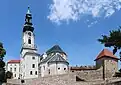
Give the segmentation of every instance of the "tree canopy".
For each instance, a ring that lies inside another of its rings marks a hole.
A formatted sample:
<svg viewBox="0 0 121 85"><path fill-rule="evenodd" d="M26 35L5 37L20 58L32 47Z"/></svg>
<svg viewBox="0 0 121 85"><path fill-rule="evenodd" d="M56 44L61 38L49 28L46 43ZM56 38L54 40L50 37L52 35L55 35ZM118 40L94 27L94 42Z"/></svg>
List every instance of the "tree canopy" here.
<svg viewBox="0 0 121 85"><path fill-rule="evenodd" d="M3 45L0 41L0 60L3 60L3 58L6 54L6 52L4 48L3 49Z"/></svg>
<svg viewBox="0 0 121 85"><path fill-rule="evenodd" d="M9 71L6 72L6 77L7 79L11 79L13 77L13 73Z"/></svg>
<svg viewBox="0 0 121 85"><path fill-rule="evenodd" d="M113 47L114 49L113 48L113 53L114 55L117 51L117 50L121 49L121 27L120 27L116 30L109 31L110 34L108 35L102 35L102 38L97 40L102 44L104 44L105 47ZM121 57L121 53L120 51L120 55Z"/></svg>
<svg viewBox="0 0 121 85"><path fill-rule="evenodd" d="M5 75L5 68L4 70L5 62L4 63L3 58L6 54L6 52L4 48L3 49L3 45L4 44L0 43L0 84L4 82L6 82Z"/></svg>

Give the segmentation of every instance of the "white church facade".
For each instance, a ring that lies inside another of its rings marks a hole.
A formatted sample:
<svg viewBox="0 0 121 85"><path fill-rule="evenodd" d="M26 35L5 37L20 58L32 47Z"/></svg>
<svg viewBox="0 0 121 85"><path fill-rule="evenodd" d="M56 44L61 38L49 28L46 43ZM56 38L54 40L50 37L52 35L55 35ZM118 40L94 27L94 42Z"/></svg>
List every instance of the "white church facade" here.
<svg viewBox="0 0 121 85"><path fill-rule="evenodd" d="M56 75L63 74L67 73L69 68L69 64L67 60L67 56L65 52L57 45L54 46L46 52L44 54L40 55L37 51L37 47L35 43L35 39L34 28L32 22L32 15L28 6L28 10L25 17L25 23L23 28L22 45L20 53L20 63L19 67L20 69L19 74L19 78L22 79L36 78L40 76L41 77L47 76L50 75ZM14 79L18 79L16 78L18 77L14 78L14 75L13 77ZM9 66L6 67L9 68Z"/></svg>

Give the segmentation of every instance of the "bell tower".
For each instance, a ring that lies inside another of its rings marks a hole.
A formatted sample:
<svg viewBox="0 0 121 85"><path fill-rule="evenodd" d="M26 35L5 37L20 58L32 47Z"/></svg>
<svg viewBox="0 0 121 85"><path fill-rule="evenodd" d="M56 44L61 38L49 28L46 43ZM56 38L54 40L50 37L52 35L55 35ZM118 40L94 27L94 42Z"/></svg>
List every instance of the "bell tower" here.
<svg viewBox="0 0 121 85"><path fill-rule="evenodd" d="M30 11L30 9L28 6L28 10L25 17L25 23L23 28L23 32L21 33L23 33L22 40L22 46L20 54L21 58L20 67L20 76L21 74L20 78L22 79L35 78L39 77L38 76L38 62L40 54L37 53L37 48L35 44L35 40L34 29L32 22L32 15Z"/></svg>
<svg viewBox="0 0 121 85"><path fill-rule="evenodd" d="M25 52L30 51L36 51L37 49L36 44L35 46L35 42L34 39L35 41L34 28L32 22L32 15L30 11L30 7L28 7L28 10L25 17L25 23L23 29L23 35L22 46L21 53L22 55L21 56L23 57Z"/></svg>

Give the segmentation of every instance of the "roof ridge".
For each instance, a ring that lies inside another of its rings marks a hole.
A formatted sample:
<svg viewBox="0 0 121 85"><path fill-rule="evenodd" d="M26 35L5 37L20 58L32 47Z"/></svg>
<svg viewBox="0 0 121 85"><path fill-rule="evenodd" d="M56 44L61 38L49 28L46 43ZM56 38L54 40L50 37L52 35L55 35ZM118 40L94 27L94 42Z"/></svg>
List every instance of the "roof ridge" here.
<svg viewBox="0 0 121 85"><path fill-rule="evenodd" d="M54 57L50 59L49 62L58 61L62 61L67 62L60 54L56 54L53 56ZM54 59L55 59L55 60L54 61Z"/></svg>
<svg viewBox="0 0 121 85"><path fill-rule="evenodd" d="M50 49L45 52L48 54L54 52L61 52L65 53L61 48L59 45L54 45L54 46L50 48Z"/></svg>
<svg viewBox="0 0 121 85"><path fill-rule="evenodd" d="M47 64L51 59L55 56L51 56L51 58L47 60Z"/></svg>

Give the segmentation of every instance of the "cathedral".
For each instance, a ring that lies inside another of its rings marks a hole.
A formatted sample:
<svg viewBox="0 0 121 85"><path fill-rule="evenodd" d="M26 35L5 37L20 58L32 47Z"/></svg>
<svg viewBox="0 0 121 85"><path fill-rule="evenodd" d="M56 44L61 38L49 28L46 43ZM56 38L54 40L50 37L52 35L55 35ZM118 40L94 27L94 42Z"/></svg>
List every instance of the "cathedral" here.
<svg viewBox="0 0 121 85"><path fill-rule="evenodd" d="M54 46L46 52L41 55L37 52L37 47L35 43L35 39L34 28L32 22L32 15L30 11L30 9L28 6L28 10L25 17L25 23L23 27L22 44L21 50L20 53L20 60L10 60L7 64L7 70L12 72L13 74L13 78L16 79L22 79L37 78L39 74L42 77L50 75L64 74L68 72L69 66L68 68L69 64L67 60L67 56L65 52L58 46L60 45L56 45Z"/></svg>

